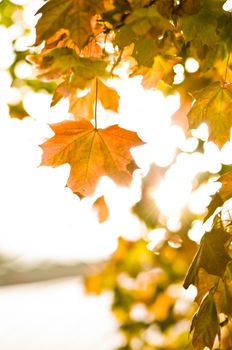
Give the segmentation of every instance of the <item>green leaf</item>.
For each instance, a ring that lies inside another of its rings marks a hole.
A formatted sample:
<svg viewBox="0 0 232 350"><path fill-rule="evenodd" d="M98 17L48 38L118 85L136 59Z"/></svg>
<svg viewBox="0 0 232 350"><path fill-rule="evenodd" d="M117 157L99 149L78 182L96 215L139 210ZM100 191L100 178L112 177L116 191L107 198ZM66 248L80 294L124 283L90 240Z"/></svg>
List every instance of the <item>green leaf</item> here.
<svg viewBox="0 0 232 350"><path fill-rule="evenodd" d="M157 39L164 35L164 33L168 31L172 31L174 28L170 21L162 16L157 10L155 6L150 7L143 7L135 10L126 17L124 25L116 31L116 35L115 40L116 44L121 48L127 46L141 37L142 40L147 39ZM144 52L144 57L146 54Z"/></svg>
<svg viewBox="0 0 232 350"><path fill-rule="evenodd" d="M157 44L155 40L153 39L146 38L140 37L135 43L134 49L132 55L137 61L139 65L150 67L153 65L155 56L158 52Z"/></svg>
<svg viewBox="0 0 232 350"><path fill-rule="evenodd" d="M209 140L213 141L221 148L225 142L229 141L230 137L230 131L232 124L232 84L227 84L222 86L219 82L216 82L195 93L194 96L196 100L188 114L189 123L191 128L197 128L201 123L205 122L208 124L209 132Z"/></svg>
<svg viewBox="0 0 232 350"><path fill-rule="evenodd" d="M213 296L211 290L203 300L198 310L193 319L190 332L193 331L193 335L192 342L195 350L202 350L206 347L212 349L217 334L220 340L220 327L216 307Z"/></svg>
<svg viewBox="0 0 232 350"><path fill-rule="evenodd" d="M97 1L93 0L49 0L43 7L38 10L37 14L42 14L42 16L39 20L36 26L36 40L35 45L39 45L43 40L47 40L62 28L68 30L72 39L80 48L84 47L87 43L89 38L92 34L92 29L91 20L94 15L99 14L104 10L103 4L102 0Z"/></svg>
<svg viewBox="0 0 232 350"><path fill-rule="evenodd" d="M192 41L194 39L198 39L203 43L201 44L205 44L209 46L215 46L219 41L219 36L218 36L216 31L217 25L217 21L214 16L210 16L207 12L203 12L193 16L184 17L183 22L183 29L184 37L186 42ZM204 28L204 30L201 29Z"/></svg>
<svg viewBox="0 0 232 350"><path fill-rule="evenodd" d="M180 14L182 9L185 14L182 19L182 28L184 37L186 42L194 40L200 40L202 43L211 47L215 46L219 43L220 39L218 32L218 19L225 13L222 8L224 0L208 0L198 1L187 0L181 2L179 10ZM194 14L192 13L196 13L196 14L189 16L186 14Z"/></svg>
<svg viewBox="0 0 232 350"><path fill-rule="evenodd" d="M205 269L207 273L220 277L223 276L227 264L231 259L228 253L226 248L226 244L231 240L231 235L225 231L221 228L213 228L210 232L206 232L202 238L200 246L198 251L190 267L185 279L183 286L187 289L190 284L197 285L198 283L198 272L200 268Z"/></svg>

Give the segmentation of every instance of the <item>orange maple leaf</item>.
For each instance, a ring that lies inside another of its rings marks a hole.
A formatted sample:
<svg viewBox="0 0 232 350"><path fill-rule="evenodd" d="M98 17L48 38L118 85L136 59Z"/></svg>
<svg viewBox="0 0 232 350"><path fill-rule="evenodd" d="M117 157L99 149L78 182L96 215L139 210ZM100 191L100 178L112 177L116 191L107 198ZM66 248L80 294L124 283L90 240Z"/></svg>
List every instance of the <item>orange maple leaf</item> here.
<svg viewBox="0 0 232 350"><path fill-rule="evenodd" d="M130 148L144 144L144 142L140 139L136 133L119 127L118 125L113 125L104 129L95 129L88 120L82 119L75 121L64 121L60 123L49 125L55 133L53 137L41 145L43 153L41 165L45 165L55 167L67 163L71 164L71 169L69 178L66 185L71 188L73 192L83 196L92 195L101 176L108 176L120 185L129 185L132 179L132 174L134 170L138 168L130 153Z"/></svg>

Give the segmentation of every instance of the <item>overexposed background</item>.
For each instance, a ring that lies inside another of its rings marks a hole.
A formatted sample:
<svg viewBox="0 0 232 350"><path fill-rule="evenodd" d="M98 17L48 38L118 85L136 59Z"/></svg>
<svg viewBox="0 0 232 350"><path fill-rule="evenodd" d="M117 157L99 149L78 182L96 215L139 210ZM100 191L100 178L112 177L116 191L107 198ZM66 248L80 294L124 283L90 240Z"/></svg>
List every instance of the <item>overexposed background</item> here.
<svg viewBox="0 0 232 350"><path fill-rule="evenodd" d="M134 180L130 188L118 188L107 177L101 180L93 197L81 200L65 187L69 172L69 166L65 165L58 168L39 167L41 156L41 150L38 145L53 134L47 124L57 122L71 117L68 112L68 103L65 99L50 109L51 96L42 90L35 94L31 89L12 87L12 79L8 69L14 60L14 49L25 51L34 42L35 30L31 29L26 35L22 34L25 28L32 28L36 22L33 15L43 2L36 0L15 0L11 2L25 5L21 16L15 18L15 24L7 28L0 26L1 41L0 46L0 253L24 263L36 264L44 260L49 261L68 262L77 261L92 262L107 258L116 249L117 239L120 235L129 238L136 238L148 233L146 228L130 210L131 206L139 200L141 177L146 174L152 162L160 166L168 166L174 158L178 148L188 153L179 156L175 165L168 172L165 178L153 195L162 214L167 218L167 222L177 225L182 210L186 205L196 214L203 213L210 200L210 196L216 189L214 181L192 193L194 177L201 171L208 171L215 175L220 169L221 163L230 164L232 155L232 145L228 142L221 151L211 142L205 144L204 154L193 152L197 147L199 141L191 135L186 137L181 127L174 123L171 116L178 108L180 98L176 95L164 97L161 92L144 91L141 87L139 78L124 82L120 81L114 83L121 96L119 115L104 111L99 105L98 123L101 128L116 122L122 127L137 131L147 145L131 150L141 170L135 170ZM98 297L86 296L80 280L72 279L13 287L1 287L0 292L0 347L4 350L91 350L95 349L110 350L121 341L116 332L117 325L110 313L111 293ZM96 212L92 209L93 201L104 193L110 212L110 218L104 223L99 225ZM22 120L11 119L9 115L8 103L15 103L20 99L29 116ZM33 68L23 61L16 64L15 73L19 78L26 78L35 75ZM176 84L183 79L184 69L198 69L196 62L188 61L185 66L176 67ZM199 228L201 222L195 221L191 233L195 240L199 240L202 232ZM207 140L207 129L203 124L195 134L203 139Z"/></svg>

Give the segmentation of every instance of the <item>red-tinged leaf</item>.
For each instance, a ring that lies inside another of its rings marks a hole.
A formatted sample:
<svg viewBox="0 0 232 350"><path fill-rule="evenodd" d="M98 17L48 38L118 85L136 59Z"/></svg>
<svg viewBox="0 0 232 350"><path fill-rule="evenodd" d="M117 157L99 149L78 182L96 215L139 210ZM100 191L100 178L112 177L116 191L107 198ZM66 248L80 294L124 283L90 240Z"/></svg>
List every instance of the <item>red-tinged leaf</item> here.
<svg viewBox="0 0 232 350"><path fill-rule="evenodd" d="M104 129L95 129L88 120L82 119L77 121L64 121L60 123L51 125L51 127L55 134L53 137L41 145L43 153L41 165L46 165L54 167L67 163L71 165L70 175L66 186L71 188L73 192L85 196L92 195L100 178L105 175L108 176L120 185L129 185L132 179L132 173L137 167L130 153L130 148L144 144L135 132L130 131L121 128L116 125L111 126Z"/></svg>
<svg viewBox="0 0 232 350"><path fill-rule="evenodd" d="M198 281L198 272L200 268L205 269L207 273L217 276L222 277L226 268L227 264L231 259L226 248L226 246L231 239L231 235L225 231L221 228L213 228L211 232L206 232L202 238L200 246L198 251L190 267L185 279L184 284L184 288L188 288L190 284L197 285Z"/></svg>
<svg viewBox="0 0 232 350"><path fill-rule="evenodd" d="M42 52L44 56L47 52L48 54L50 50L57 48L69 48L75 50L75 52L79 55L86 57L97 58L101 58L102 54L102 49L99 44L99 42L94 39L90 40L88 44L82 49L80 49L70 37L68 30L64 29L60 29L51 37L46 41L45 46L42 51Z"/></svg>
<svg viewBox="0 0 232 350"><path fill-rule="evenodd" d="M106 204L104 196L101 196L94 202L93 207L97 213L99 223L103 223L104 222L108 219L109 215L109 210L107 204Z"/></svg>
<svg viewBox="0 0 232 350"><path fill-rule="evenodd" d="M77 44L79 48L83 48L87 44L89 39L93 32L91 21L94 15L99 14L104 10L103 1L85 0L49 0L43 7L38 10L37 14L42 14L42 16L39 20L36 26L36 40L35 45L39 45L43 41L48 39L54 35L58 30L63 29L68 29L71 39Z"/></svg>
<svg viewBox="0 0 232 350"><path fill-rule="evenodd" d="M69 112L73 114L83 118L92 119L94 114L94 108L96 96L96 83L94 80L91 85L90 90L85 96L81 97L77 97L74 95L69 95L70 105ZM101 102L104 108L117 112L119 104L119 96L116 90L110 87L105 84L100 80L98 80L98 98Z"/></svg>
<svg viewBox="0 0 232 350"><path fill-rule="evenodd" d="M191 128L197 128L201 123L206 122L209 128L209 140L213 141L221 148L225 142L229 141L230 137L230 130L232 126L232 84L228 84L224 86L217 82L210 85L205 88L194 94L196 100L188 114L189 122Z"/></svg>
<svg viewBox="0 0 232 350"><path fill-rule="evenodd" d="M210 291L208 295L204 298L198 310L193 319L190 331L193 331L192 343L193 343L194 350L203 350L207 347L212 350L216 336L220 337L220 328L218 316L212 292Z"/></svg>

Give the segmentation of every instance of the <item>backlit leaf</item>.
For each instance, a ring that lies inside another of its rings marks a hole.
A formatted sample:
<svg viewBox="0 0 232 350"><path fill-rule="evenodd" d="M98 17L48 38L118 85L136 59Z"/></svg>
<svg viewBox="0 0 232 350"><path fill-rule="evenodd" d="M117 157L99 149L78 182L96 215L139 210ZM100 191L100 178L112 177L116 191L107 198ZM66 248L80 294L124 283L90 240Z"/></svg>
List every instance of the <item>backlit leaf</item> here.
<svg viewBox="0 0 232 350"><path fill-rule="evenodd" d="M229 171L221 176L217 181L221 182L222 183L222 187L219 190L213 197L208 207L208 211L207 215L204 220L205 221L213 214L218 207L223 206L224 202L231 198L232 196L232 171Z"/></svg>
<svg viewBox="0 0 232 350"><path fill-rule="evenodd" d="M197 285L198 273L199 269L201 268L205 269L207 273L217 276L222 277L225 270L227 264L231 259L226 249L226 245L230 240L232 236L221 228L213 228L211 232L206 232L202 238L200 246L198 251L190 267L185 279L184 284L184 288L188 288L190 284Z"/></svg>
<svg viewBox="0 0 232 350"><path fill-rule="evenodd" d="M217 288L214 294L214 298L217 308L218 312L223 313L227 316L230 317L232 316L232 286L231 271L232 273L231 267L231 263L229 263L225 272L224 278L219 281Z"/></svg>
<svg viewBox="0 0 232 350"><path fill-rule="evenodd" d="M194 94L196 100L188 114L189 122L191 128L197 128L201 123L206 122L209 128L209 140L214 141L221 148L227 140L228 142L230 138L230 129L232 125L232 84L227 84L223 87L218 81L212 84Z"/></svg>
<svg viewBox="0 0 232 350"><path fill-rule="evenodd" d="M180 8L176 11L180 14L187 14L182 18L183 24L182 28L184 37L187 42L194 40L199 41L204 45L204 44L212 47L218 44L220 39L218 31L218 19L224 14L222 7L225 0L206 0L200 1L184 0L186 1L181 1Z"/></svg>
<svg viewBox="0 0 232 350"><path fill-rule="evenodd" d="M154 57L157 53L157 44L155 40L153 39L146 38L140 37L135 43L134 49L133 52L133 56L137 61L139 65L150 67L152 66L154 61Z"/></svg>
<svg viewBox="0 0 232 350"><path fill-rule="evenodd" d="M137 9L131 13L126 17L125 24L120 28L116 30L116 35L115 40L119 48L123 48L128 45L142 37L142 39L157 39L164 35L164 33L168 31L172 31L174 28L170 21L162 16L157 10L155 6L150 7L145 7Z"/></svg>
<svg viewBox="0 0 232 350"><path fill-rule="evenodd" d="M180 60L178 57L166 56L157 55L154 60L154 62L151 68L142 66L134 68L134 72L130 76L141 75L143 76L142 83L143 87L146 89L155 88L160 80L162 80L168 84L172 84L173 82L174 77L174 73L173 69L174 65L180 62Z"/></svg>
<svg viewBox="0 0 232 350"><path fill-rule="evenodd" d="M70 106L69 110L73 115L77 115L83 118L92 119L94 115L94 108L96 96L96 84L95 79L91 84L89 92L83 97L78 97L74 95L69 96L70 102ZM117 112L119 104L119 96L115 89L112 88L103 83L101 80L98 80L98 98L101 102L104 108Z"/></svg>
<svg viewBox="0 0 232 350"><path fill-rule="evenodd" d="M62 28L68 30L71 38L77 45L81 48L87 44L89 38L92 34L92 29L91 20L94 15L99 14L104 10L103 1L85 0L49 0L43 7L38 10L37 14L42 14L42 16L39 20L36 26L36 40L35 45L39 45L43 40L47 40Z"/></svg>
<svg viewBox="0 0 232 350"><path fill-rule="evenodd" d="M206 347L212 350L216 336L220 337L220 330L219 321L217 313L216 307L213 296L210 291L209 294L205 297L193 319L191 327L191 331L193 331L193 335L192 342L195 350L202 350Z"/></svg>
<svg viewBox="0 0 232 350"><path fill-rule="evenodd" d="M90 80L98 76L108 76L107 71L106 73L107 62L102 60L98 60L93 58L79 57L73 49L67 48L61 48L50 51L44 55L42 54L39 56L30 56L29 59L31 62L35 64L40 73L38 78L48 81L66 77L70 78L72 75L76 75L74 81L79 81L77 80L81 78L85 80Z"/></svg>
<svg viewBox="0 0 232 350"><path fill-rule="evenodd" d="M201 302L205 295L208 293L210 289L217 285L219 281L219 277L217 276L208 274L203 268L199 268L197 279L197 295L195 299L195 300L199 306Z"/></svg>
<svg viewBox="0 0 232 350"><path fill-rule="evenodd" d="M104 129L95 129L88 120L82 119L77 121L66 121L51 125L51 127L55 134L53 137L41 145L43 152L41 165L46 165L54 167L67 163L71 165L70 175L66 186L71 188L73 192L85 196L92 195L100 178L105 175L108 176L120 185L129 185L132 179L132 173L137 167L130 153L130 148L144 144L135 132L129 131L121 128L116 125L111 126Z"/></svg>

